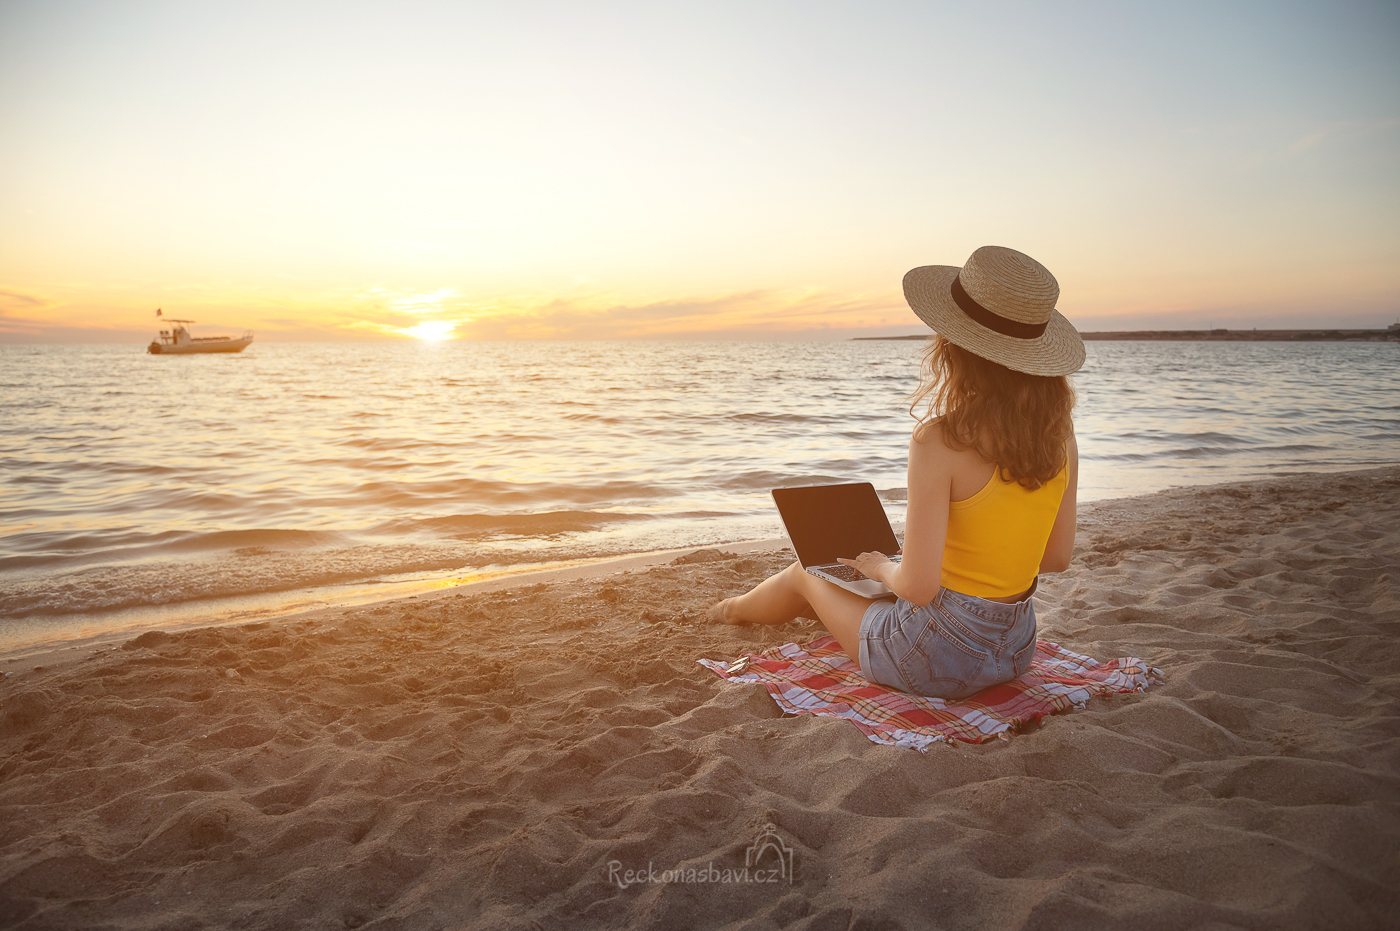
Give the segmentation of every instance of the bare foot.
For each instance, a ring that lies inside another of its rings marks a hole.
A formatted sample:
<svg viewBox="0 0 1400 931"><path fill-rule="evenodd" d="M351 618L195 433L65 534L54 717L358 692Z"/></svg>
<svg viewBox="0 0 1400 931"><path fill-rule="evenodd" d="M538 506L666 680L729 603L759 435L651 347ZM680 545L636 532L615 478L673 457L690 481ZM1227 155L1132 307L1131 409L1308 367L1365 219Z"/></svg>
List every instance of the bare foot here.
<svg viewBox="0 0 1400 931"><path fill-rule="evenodd" d="M712 623L733 624L742 623L733 615L732 604L735 598L726 598L711 606L705 614L705 618Z"/></svg>

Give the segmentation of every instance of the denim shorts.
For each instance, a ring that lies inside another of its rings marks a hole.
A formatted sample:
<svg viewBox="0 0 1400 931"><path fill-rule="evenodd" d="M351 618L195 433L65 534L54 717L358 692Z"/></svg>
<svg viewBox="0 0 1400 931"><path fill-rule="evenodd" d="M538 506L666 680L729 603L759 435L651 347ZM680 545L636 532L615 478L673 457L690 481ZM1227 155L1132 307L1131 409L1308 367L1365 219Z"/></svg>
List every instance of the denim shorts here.
<svg viewBox="0 0 1400 931"><path fill-rule="evenodd" d="M945 588L926 606L917 606L903 599L875 601L865 610L860 627L859 664L864 675L872 681L918 695L956 699L1020 676L1028 670L1036 647L1036 622L1032 601L1039 580L1022 600L1009 604L966 595Z"/></svg>

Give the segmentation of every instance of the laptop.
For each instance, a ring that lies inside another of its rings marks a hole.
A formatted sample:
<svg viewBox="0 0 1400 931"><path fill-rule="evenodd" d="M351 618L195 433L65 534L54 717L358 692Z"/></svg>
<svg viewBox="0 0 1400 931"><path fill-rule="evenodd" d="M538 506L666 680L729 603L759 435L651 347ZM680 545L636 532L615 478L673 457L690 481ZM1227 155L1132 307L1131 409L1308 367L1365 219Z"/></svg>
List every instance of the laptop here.
<svg viewBox="0 0 1400 931"><path fill-rule="evenodd" d="M872 484L866 482L772 489L772 493L790 541L800 563L808 573L869 599L894 595L883 582L867 578L854 568L837 562L838 557L853 558L865 551L879 551L898 561L899 544Z"/></svg>

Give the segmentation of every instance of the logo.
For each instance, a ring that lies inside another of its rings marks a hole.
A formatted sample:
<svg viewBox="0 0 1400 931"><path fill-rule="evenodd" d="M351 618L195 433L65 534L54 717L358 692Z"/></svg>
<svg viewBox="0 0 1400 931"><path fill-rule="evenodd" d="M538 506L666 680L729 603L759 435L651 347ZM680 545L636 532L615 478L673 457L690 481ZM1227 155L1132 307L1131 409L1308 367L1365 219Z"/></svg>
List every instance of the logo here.
<svg viewBox="0 0 1400 931"><path fill-rule="evenodd" d="M765 857L767 857L768 868L776 870L776 879L786 880L790 885L793 879L794 850L777 834L775 826L771 823L767 823L757 839L746 851L745 862L746 869L759 870L765 868ZM771 862L776 859L776 866Z"/></svg>
<svg viewBox="0 0 1400 931"><path fill-rule="evenodd" d="M746 848L744 866L740 868L735 866L721 867L712 860L702 865L680 867L658 870L653 861L649 861L644 868L627 868L621 861L612 860L607 863L607 881L624 890L633 885L644 884L757 883L766 884L784 882L791 884L794 878L794 850L781 837L772 823L767 823L755 841Z"/></svg>

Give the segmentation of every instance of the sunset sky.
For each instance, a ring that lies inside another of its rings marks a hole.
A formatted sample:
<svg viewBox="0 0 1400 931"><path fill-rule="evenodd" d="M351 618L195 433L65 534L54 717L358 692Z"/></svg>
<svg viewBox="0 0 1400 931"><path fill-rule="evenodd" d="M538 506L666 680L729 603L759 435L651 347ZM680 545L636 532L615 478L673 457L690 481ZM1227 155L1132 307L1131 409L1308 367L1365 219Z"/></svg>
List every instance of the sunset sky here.
<svg viewBox="0 0 1400 931"><path fill-rule="evenodd" d="M461 337L806 336L917 332L899 281L914 264L959 264L980 244L1010 245L1041 259L1061 280L1061 309L1083 329L1219 326L1385 326L1400 314L1400 13L1397 3L1185 2L929 3L866 2L542 3L87 2L0 2L0 341L150 339L156 307L218 328L256 328L260 340L395 337L418 326Z"/></svg>

